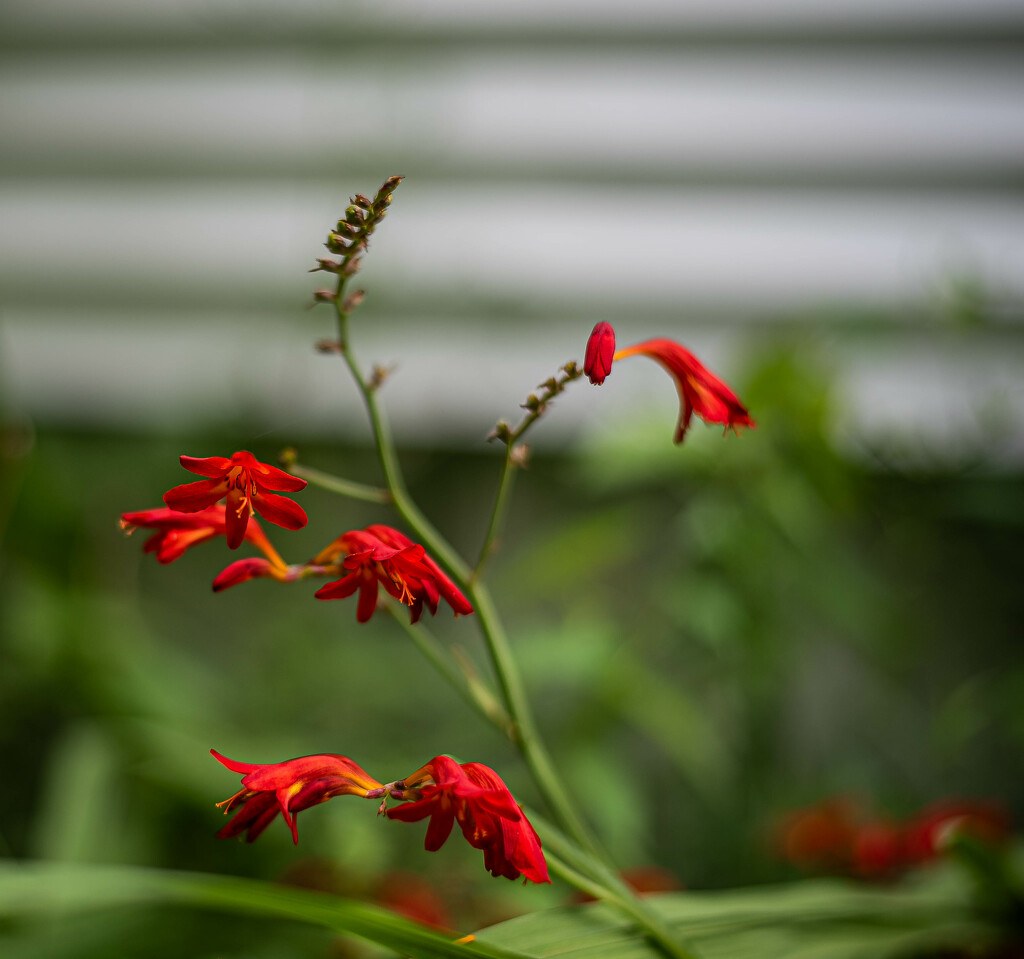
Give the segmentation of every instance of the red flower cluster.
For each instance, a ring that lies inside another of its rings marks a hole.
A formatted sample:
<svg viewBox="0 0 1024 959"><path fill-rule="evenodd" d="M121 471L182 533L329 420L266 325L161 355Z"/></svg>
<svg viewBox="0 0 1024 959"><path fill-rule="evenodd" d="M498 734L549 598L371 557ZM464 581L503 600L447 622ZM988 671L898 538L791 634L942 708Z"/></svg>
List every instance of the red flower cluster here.
<svg viewBox="0 0 1024 959"><path fill-rule="evenodd" d="M388 819L414 823L430 816L425 842L426 851L436 851L445 843L456 821L469 844L484 853L485 866L494 877L519 878L537 883L550 882L539 838L522 811L499 776L487 766L477 763L459 764L446 756L438 756L399 783L392 792L394 797L413 800L386 811Z"/></svg>
<svg viewBox="0 0 1024 959"><path fill-rule="evenodd" d="M296 816L298 812L341 795L369 796L374 790L378 796L383 787L349 758L334 754L313 755L273 764L255 764L233 761L211 749L211 754L228 769L243 774L242 789L227 800L217 804L226 814L240 805L238 812L218 834L219 838L232 838L245 832L248 843L254 841L280 812L291 831L294 843L298 843Z"/></svg>
<svg viewBox="0 0 1024 959"><path fill-rule="evenodd" d="M272 764L255 764L232 761L211 749L211 754L228 769L243 774L241 791L218 805L227 813L240 807L218 836L225 839L245 834L248 842L255 840L280 812L297 843L297 813L341 794L367 798L404 800L402 805L385 810L389 819L414 823L430 816L425 845L428 851L437 851L448 838L456 821L470 845L484 852L485 866L492 875L541 883L550 881L539 838L500 777L490 768L478 763L461 764L445 756L436 757L406 778L383 786L349 758L334 754L314 755Z"/></svg>
<svg viewBox="0 0 1024 959"><path fill-rule="evenodd" d="M367 622L376 608L380 585L391 596L410 607L411 622L416 623L421 616L424 604L435 615L441 598L449 604L456 615L473 613L473 607L421 545L415 544L397 530L385 525L378 524L343 534L312 561L317 565L336 564L343 555L341 567L348 572L338 581L327 584L316 592L316 598L324 600L348 598L358 590L357 622Z"/></svg>
<svg viewBox="0 0 1024 959"><path fill-rule="evenodd" d="M907 869L938 857L948 836L953 832L962 831L980 840L996 844L1009 834L1007 814L997 804L974 801L943 801L932 805L902 824L883 818L866 816L853 801L838 797L795 812L785 819L777 833L778 851L783 858L805 872L848 875L875 879L890 878Z"/></svg>
<svg viewBox="0 0 1024 959"><path fill-rule="evenodd" d="M254 510L270 522L290 530L301 529L307 524L307 517L303 509L292 500L270 491L297 492L307 485L306 481L260 461L247 451L238 451L229 458L219 457L198 458L182 455L179 460L184 468L208 479L175 487L164 494L164 503L173 510L188 513L201 511L226 498L226 533L229 548L236 549L243 541L249 519Z"/></svg>

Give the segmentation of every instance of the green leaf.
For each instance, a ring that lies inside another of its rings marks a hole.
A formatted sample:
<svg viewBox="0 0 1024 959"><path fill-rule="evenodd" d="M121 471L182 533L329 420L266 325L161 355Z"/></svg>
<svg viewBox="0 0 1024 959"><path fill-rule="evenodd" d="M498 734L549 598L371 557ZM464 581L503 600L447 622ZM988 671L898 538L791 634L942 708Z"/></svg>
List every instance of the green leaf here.
<svg viewBox="0 0 1024 959"><path fill-rule="evenodd" d="M381 908L332 895L258 881L231 877L117 866L22 863L8 860L0 861L0 918L48 917L55 913L92 911L96 909L158 903L166 903L267 917L295 919L368 940L417 959L524 959L524 954L496 944L459 943Z"/></svg>
<svg viewBox="0 0 1024 959"><path fill-rule="evenodd" d="M666 894L648 897L646 901L677 933L686 946L702 959L876 959L921 951L972 946L995 940L999 931L971 916L965 887L941 878L927 883L879 891L839 881L818 881L734 891ZM516 949L535 956L580 959L650 959L658 954L624 917L602 904L555 909L516 918L477 933L478 942Z"/></svg>

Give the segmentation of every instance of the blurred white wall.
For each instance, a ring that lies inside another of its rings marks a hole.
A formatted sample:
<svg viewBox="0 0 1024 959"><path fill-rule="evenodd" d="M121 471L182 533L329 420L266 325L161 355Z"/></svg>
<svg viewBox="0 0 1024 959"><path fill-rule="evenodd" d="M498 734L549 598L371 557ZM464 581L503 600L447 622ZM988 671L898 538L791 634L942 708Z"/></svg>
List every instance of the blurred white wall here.
<svg viewBox="0 0 1024 959"><path fill-rule="evenodd" d="M342 2L41 0L0 6L0 382L6 409L45 421L139 425L253 414L279 432L340 429L339 402L352 401L330 359L312 353L310 342L331 334L329 312L302 311L317 280L305 273L351 192L370 193L388 173L407 175L361 277L370 294L355 326L364 359L399 364L386 396L398 431L413 440L474 441L562 361L579 356L593 321L612 320L623 342L663 333L684 339L722 373L731 374L774 327L804 329L830 354L846 404L844 442L900 430L948 451L998 407L1001 459L1024 457L1024 5L994 0L865 0L858 4L804 0L757 0L502 3L465 0ZM624 404L660 404L668 384L645 380L620 395ZM549 435L576 429L594 405L567 399Z"/></svg>

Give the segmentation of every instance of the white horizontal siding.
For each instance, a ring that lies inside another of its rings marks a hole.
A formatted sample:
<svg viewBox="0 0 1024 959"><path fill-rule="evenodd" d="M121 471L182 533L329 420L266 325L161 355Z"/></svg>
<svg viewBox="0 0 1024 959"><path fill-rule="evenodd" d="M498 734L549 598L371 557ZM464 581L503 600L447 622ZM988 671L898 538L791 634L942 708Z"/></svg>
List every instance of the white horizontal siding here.
<svg viewBox="0 0 1024 959"><path fill-rule="evenodd" d="M811 24L857 30L867 25L922 28L931 25L1020 24L1024 18L1018 0L859 0L855 5L843 0L673 0L632 0L628 5L608 0L457 0L290 0L285 5L278 0L181 0L154 2L135 0L36 0L5 5L0 20L7 28L98 32L111 33L146 30L157 32L179 29L200 31L221 28L252 31L298 24L341 26L354 22L406 29L438 24L455 31L481 25L497 28L525 26L598 30L644 23L676 27L721 27L790 30Z"/></svg>
<svg viewBox="0 0 1024 959"><path fill-rule="evenodd" d="M593 319L615 319L625 340L660 333L685 337L716 369L731 375L759 325L803 315L844 322L867 306L887 332L858 354L848 337L826 341L851 418L838 426L847 438L904 429L946 451L962 447L993 407L1006 415L1007 449L1024 456L1020 339L1024 309L1024 64L1013 44L1024 35L1024 6L1017 0L777 0L585 0L364 0L166 0L41 0L0 8L0 374L7 405L44 419L139 423L249 413L280 433L333 428L343 390L328 359L309 355L309 341L330 333L324 315L298 312L320 280L304 273L351 192L369 192L391 172L408 175L366 264L368 359L397 360L403 369L386 394L405 439L478 437L556 365L578 352ZM602 402L605 415L635 415L644 402L672 420L672 387L626 368L615 379L623 401L607 414L609 390L565 398L562 429L575 429ZM952 281L978 293L983 317L1001 321L956 342L924 322Z"/></svg>
<svg viewBox="0 0 1024 959"><path fill-rule="evenodd" d="M255 323L236 314L159 314L141 327L132 314L82 313L76 321L34 310L9 310L0 324L0 382L11 412L65 424L106 424L145 430L198 428L212 420L260 424L252 436L239 436L239 444L283 445L322 433L357 439L367 437L361 403L338 357L314 353L310 343L333 332L329 309L323 308L300 323ZM901 459L988 456L1004 464L1021 464L1024 453L1024 354L1002 342L975 337L906 335L859 343L819 335L813 337L831 372L841 416L832 423L835 441L852 450L890 437L899 439ZM400 441L411 446L438 443L481 447L496 419L517 420L524 396L568 359L581 359L590 324L495 329L484 319L451 327L440 317L376 317L374 322L353 325L354 347L363 363L394 367L380 396ZM679 407L672 381L645 358L623 361L601 389L575 383L531 435L531 443L544 447L662 421L668 445ZM683 320L674 329L660 331L683 340L718 373L735 383L741 367L756 361L760 342L722 332L690 331ZM618 325L623 346L653 332L629 319ZM772 429L771 421L754 409L761 428Z"/></svg>
<svg viewBox="0 0 1024 959"><path fill-rule="evenodd" d="M2 87L0 165L64 157L70 170L76 158L128 158L166 170L178 162L205 159L231 169L260 158L287 166L313 152L342 160L390 156L411 174L424 158L436 167L499 163L560 165L567 172L594 166L620 171L775 171L791 167L821 175L830 171L911 172L916 168L967 173L1020 164L1024 151L1024 74L1019 57L893 53L869 48L829 55L806 50L678 56L635 49L601 55L516 48L485 58L470 51L435 62L420 58L404 67L363 54L331 66L292 56L201 55L10 61L0 72Z"/></svg>
<svg viewBox="0 0 1024 959"><path fill-rule="evenodd" d="M681 301L756 310L802 309L825 302L908 303L929 295L948 273L968 274L983 281L998 298L1024 298L1024 200L968 196L805 192L788 195L758 191L571 190L538 184L525 193L500 186L440 190L417 186L414 178L401 191L374 244L367 272L384 291L406 296L473 293L519 302L531 311L583 297L641 308ZM0 185L0 280L20 298L44 298L58 261L61 282L104 293L124 284L182 292L238 290L243 301L285 288L301 302L318 282L304 272L323 251L319 244L346 200L336 185L293 186L282 182L231 185L198 183L89 188L81 183L30 182Z"/></svg>

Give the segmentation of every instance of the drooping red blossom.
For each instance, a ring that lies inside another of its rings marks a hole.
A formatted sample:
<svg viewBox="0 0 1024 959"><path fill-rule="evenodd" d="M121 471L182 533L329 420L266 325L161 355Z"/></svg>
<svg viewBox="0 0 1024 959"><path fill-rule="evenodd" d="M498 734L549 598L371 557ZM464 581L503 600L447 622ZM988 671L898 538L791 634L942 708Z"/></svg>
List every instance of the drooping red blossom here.
<svg viewBox="0 0 1024 959"><path fill-rule="evenodd" d="M519 878L537 883L550 882L539 838L499 776L490 768L477 763L458 764L448 757L438 756L394 786L390 793L393 797L411 800L386 811L387 818L407 822L416 822L430 817L424 844L427 851L438 851L448 838L456 821L469 844L484 853L485 866L494 877Z"/></svg>
<svg viewBox="0 0 1024 959"><path fill-rule="evenodd" d="M198 458L182 455L180 460L182 467L207 479L175 487L164 494L164 503L173 510L190 513L205 509L226 497L226 525L228 546L235 550L243 541L248 522L254 510L269 522L290 530L298 530L306 525L307 517L302 507L289 498L277 495L270 491L296 492L306 487L306 481L260 461L248 451L238 451L229 458L221 457Z"/></svg>
<svg viewBox="0 0 1024 959"><path fill-rule="evenodd" d="M515 879L522 875L524 879L537 883L550 882L539 837L499 776L487 766L477 763L468 763L461 766L469 779L480 786L500 793L520 812L518 822L502 817L492 817L489 823L485 821L488 814L484 811L474 819L472 839L468 833L466 825L460 821L464 834L471 845L484 851L485 866L493 876ZM487 838L500 829L500 839L490 842Z"/></svg>
<svg viewBox="0 0 1024 959"><path fill-rule="evenodd" d="M211 754L228 769L243 774L241 790L227 800L217 804L227 814L237 807L241 807L227 825L218 832L218 838L231 838L245 833L247 842L253 842L280 812L291 831L294 843L298 844L297 827L297 813L337 796L354 795L366 798L383 787L352 760L344 756L333 754L312 755L272 764L253 764L230 760L211 748Z"/></svg>
<svg viewBox="0 0 1024 959"><path fill-rule="evenodd" d="M144 543L143 550L147 553L155 553L157 560L164 565L180 558L188 548L226 534L225 506L217 504L193 513L185 513L165 507L121 514L121 528L130 534L137 528L156 530ZM244 531L244 538L262 549L269 545L259 525L254 519Z"/></svg>
<svg viewBox="0 0 1024 959"><path fill-rule="evenodd" d="M615 333L612 325L606 322L600 322L595 325L587 343L584 362L584 371L593 385L601 385L610 373L615 352Z"/></svg>
<svg viewBox="0 0 1024 959"><path fill-rule="evenodd" d="M312 562L319 565L335 563L344 556L340 566L348 571L341 579L326 585L316 592L316 598L325 600L346 598L358 591L357 622L367 622L376 608L380 585L392 597L410 607L411 623L417 623L425 606L435 615L441 598L449 604L457 616L473 613L473 607L451 580L419 544L415 544L399 531L384 525L378 524L343 534L317 556Z"/></svg>
<svg viewBox="0 0 1024 959"><path fill-rule="evenodd" d="M692 353L676 342L657 337L623 349L614 354L615 361L637 354L645 355L662 365L675 380L680 399L681 407L674 438L676 444L682 443L693 415L697 415L706 422L723 424L726 428L754 427L754 422L736 395L726 384L707 369Z"/></svg>

